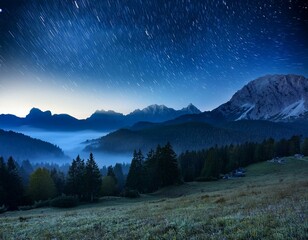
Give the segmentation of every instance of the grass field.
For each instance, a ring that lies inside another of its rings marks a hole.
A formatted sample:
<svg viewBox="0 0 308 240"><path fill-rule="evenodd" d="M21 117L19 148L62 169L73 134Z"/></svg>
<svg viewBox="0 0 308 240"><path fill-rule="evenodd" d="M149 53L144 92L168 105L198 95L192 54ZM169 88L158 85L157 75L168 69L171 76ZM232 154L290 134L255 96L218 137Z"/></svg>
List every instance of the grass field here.
<svg viewBox="0 0 308 240"><path fill-rule="evenodd" d="M144 195L139 199L132 200L119 198L102 199L99 203L91 205L84 205L73 209L67 210L44 208L21 212L10 212L0 215L0 239L284 239L308 239L308 158L300 160L288 158L286 164L264 162L247 167L247 177L231 180L221 180L217 182L195 183L190 183L164 189L154 194Z"/></svg>

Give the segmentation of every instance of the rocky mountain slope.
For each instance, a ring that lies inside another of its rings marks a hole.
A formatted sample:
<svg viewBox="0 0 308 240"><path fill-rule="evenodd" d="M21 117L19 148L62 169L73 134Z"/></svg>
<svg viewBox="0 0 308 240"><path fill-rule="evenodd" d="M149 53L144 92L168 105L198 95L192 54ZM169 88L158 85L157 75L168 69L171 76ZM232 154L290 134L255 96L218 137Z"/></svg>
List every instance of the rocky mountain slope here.
<svg viewBox="0 0 308 240"><path fill-rule="evenodd" d="M308 79L302 76L292 75L269 75L257 79L249 83L240 90L234 94L230 101L211 111L195 114L184 115L172 120L161 123L155 123L141 122L128 129L121 130L111 133L104 137L99 139L89 146L88 149L102 151L121 152L125 151L129 152L139 148L146 150L154 147L158 144L164 144L169 140L178 152L206 148L216 145L221 145L242 143L246 141L260 141L270 137L277 139L288 138L294 135L299 135L308 136Z"/></svg>
<svg viewBox="0 0 308 240"><path fill-rule="evenodd" d="M257 120L284 121L282 122L306 118L308 110L308 79L302 76L294 75L268 75L250 82L240 90L234 94L231 100L215 109L213 112L220 112L227 120L240 120L244 119Z"/></svg>

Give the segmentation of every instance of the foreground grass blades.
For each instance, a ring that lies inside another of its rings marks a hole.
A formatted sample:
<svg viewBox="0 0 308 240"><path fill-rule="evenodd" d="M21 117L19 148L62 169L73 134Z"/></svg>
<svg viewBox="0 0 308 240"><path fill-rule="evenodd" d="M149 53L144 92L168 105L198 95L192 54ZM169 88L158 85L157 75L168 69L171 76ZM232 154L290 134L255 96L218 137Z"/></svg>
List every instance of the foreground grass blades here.
<svg viewBox="0 0 308 240"><path fill-rule="evenodd" d="M247 177L233 180L221 180L217 182L197 183L188 183L181 186L170 187L150 195L145 195L138 199L104 198L98 204L80 206L70 210L55 209L49 208L3 213L0 217L0 239L308 239L308 159L298 160L289 157L285 165L266 162L253 165L248 168Z"/></svg>

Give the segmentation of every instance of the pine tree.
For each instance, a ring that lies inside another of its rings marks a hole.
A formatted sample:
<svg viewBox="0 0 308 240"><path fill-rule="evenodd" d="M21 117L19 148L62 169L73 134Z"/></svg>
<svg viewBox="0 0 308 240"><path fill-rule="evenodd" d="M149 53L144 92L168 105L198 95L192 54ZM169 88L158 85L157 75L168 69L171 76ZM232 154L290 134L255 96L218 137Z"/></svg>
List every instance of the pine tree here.
<svg viewBox="0 0 308 240"><path fill-rule="evenodd" d="M92 153L90 153L90 156L86 163L85 170L85 192L87 196L87 199L91 201L92 203L94 200L94 198L98 196L100 192L101 186L102 181L100 172L98 167L94 159L94 157Z"/></svg>
<svg viewBox="0 0 308 240"><path fill-rule="evenodd" d="M6 165L4 161L3 157L0 157L0 207L5 204L7 203L7 176L8 174Z"/></svg>
<svg viewBox="0 0 308 240"><path fill-rule="evenodd" d="M143 173L143 162L144 158L141 151L139 150L137 153L136 149L133 154L133 158L131 164L127 178L126 184L126 188L132 190L137 190L140 192L144 191L143 190L143 177L142 179Z"/></svg>
<svg viewBox="0 0 308 240"><path fill-rule="evenodd" d="M110 165L107 169L107 176L109 176L113 178L115 182L116 183L117 183L117 179L115 174L114 171L113 167L111 166Z"/></svg>
<svg viewBox="0 0 308 240"><path fill-rule="evenodd" d="M57 191L57 195L61 195L64 191L65 184L65 180L64 173L59 171L54 168L50 171L51 178L53 179Z"/></svg>
<svg viewBox="0 0 308 240"><path fill-rule="evenodd" d="M156 153L155 154L154 150L150 150L144 163L144 191L147 192L152 192L158 190L159 186L158 165L158 159Z"/></svg>
<svg viewBox="0 0 308 240"><path fill-rule="evenodd" d="M281 139L280 141L275 144L275 154L278 158L279 157L289 156L289 150L288 141L285 139ZM263 159L260 161L268 160L266 159L267 158ZM262 145L261 147L263 147Z"/></svg>
<svg viewBox="0 0 308 240"><path fill-rule="evenodd" d="M160 150L158 150L158 168L160 172L160 186L162 187L172 185L179 182L180 180L179 171L176 153L174 152L170 143L168 143Z"/></svg>
<svg viewBox="0 0 308 240"><path fill-rule="evenodd" d="M83 197L85 189L85 180L84 182L85 174L85 165L84 160L81 159L79 155L78 155L76 159L77 160L73 159L71 166L69 168L67 179L67 191L69 194L76 195L81 199Z"/></svg>
<svg viewBox="0 0 308 240"><path fill-rule="evenodd" d="M104 176L102 180L101 191L101 195L104 196L112 196L116 194L116 183L113 177L109 176L105 176L105 178Z"/></svg>
<svg viewBox="0 0 308 240"><path fill-rule="evenodd" d="M204 178L209 180L218 178L220 173L221 173L222 165L223 162L221 157L217 148L210 148L208 152L205 161L204 166L202 171L202 175ZM239 154L236 155L239 156Z"/></svg>
<svg viewBox="0 0 308 240"><path fill-rule="evenodd" d="M33 167L30 162L29 160L26 160L22 161L20 169L20 173L22 181L24 186L28 186L30 174L34 171Z"/></svg>
<svg viewBox="0 0 308 240"><path fill-rule="evenodd" d="M302 144L301 151L301 152L304 156L308 156L308 138L305 138Z"/></svg>
<svg viewBox="0 0 308 240"><path fill-rule="evenodd" d="M124 189L125 183L125 177L122 170L122 165L118 163L116 164L115 165L113 170L117 181L117 190L119 193Z"/></svg>
<svg viewBox="0 0 308 240"><path fill-rule="evenodd" d="M292 136L291 139L288 140L289 146L289 154L287 155L292 155L300 153L300 137L298 136Z"/></svg>
<svg viewBox="0 0 308 240"><path fill-rule="evenodd" d="M21 178L18 171L17 165L13 158L11 157L10 157L7 162L7 191L6 189L7 195L7 205L8 203L10 209L13 210L17 209L17 206L20 204L23 197L23 187Z"/></svg>

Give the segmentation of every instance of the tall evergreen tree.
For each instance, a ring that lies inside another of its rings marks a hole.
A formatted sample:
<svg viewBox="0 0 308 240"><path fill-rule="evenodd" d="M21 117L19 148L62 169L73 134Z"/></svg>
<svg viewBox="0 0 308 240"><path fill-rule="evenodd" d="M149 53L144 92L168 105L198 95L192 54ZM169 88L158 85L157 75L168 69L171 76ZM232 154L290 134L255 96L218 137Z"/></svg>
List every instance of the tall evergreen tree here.
<svg viewBox="0 0 308 240"><path fill-rule="evenodd" d="M76 195L80 198L82 198L84 194L85 188L85 164L83 158L82 160L78 154L77 158L72 161L72 163L69 168L67 179L67 191L69 194Z"/></svg>
<svg viewBox="0 0 308 240"><path fill-rule="evenodd" d="M187 182L193 181L195 178L195 171L194 162L195 158L192 156L196 156L195 152L191 152L187 151L186 152L181 154L178 158L180 166L181 175L182 175L184 181Z"/></svg>
<svg viewBox="0 0 308 240"><path fill-rule="evenodd" d="M102 178L101 193L102 196L111 196L115 195L117 190L116 185L116 183L113 177L109 176L106 176Z"/></svg>
<svg viewBox="0 0 308 240"><path fill-rule="evenodd" d="M8 203L10 209L13 210L17 209L17 206L20 204L23 197L23 188L22 181L20 175L18 171L17 165L13 158L11 157L10 157L7 162L7 188L6 193L7 191L7 205Z"/></svg>
<svg viewBox="0 0 308 240"><path fill-rule="evenodd" d="M140 192L144 191L143 190L143 164L144 158L142 153L140 149L137 153L136 149L133 154L133 157L129 171L126 182L126 188L129 189L137 190Z"/></svg>
<svg viewBox="0 0 308 240"><path fill-rule="evenodd" d="M107 167L105 166L103 166L101 170L100 168L101 175L103 176L107 176Z"/></svg>
<svg viewBox="0 0 308 240"><path fill-rule="evenodd" d="M102 180L100 172L98 167L94 159L94 157L92 153L91 152L88 160L87 160L85 168L85 192L87 196L87 199L93 202L95 197L96 197L99 195L102 182Z"/></svg>
<svg viewBox="0 0 308 240"><path fill-rule="evenodd" d="M0 157L0 206L1 206L7 203L7 176L8 174L6 165L4 161L3 157Z"/></svg>
<svg viewBox="0 0 308 240"><path fill-rule="evenodd" d="M289 156L289 150L288 141L286 139L282 139L278 142L276 142L275 147L275 155L278 157ZM267 160L265 157L264 159L260 160L262 161Z"/></svg>
<svg viewBox="0 0 308 240"><path fill-rule="evenodd" d="M308 138L305 138L302 144L301 148L301 152L304 156L308 156Z"/></svg>
<svg viewBox="0 0 308 240"><path fill-rule="evenodd" d="M202 176L207 179L218 178L220 173L221 173L223 160L222 159L217 148L210 148L208 152L205 161L204 166L202 172Z"/></svg>
<svg viewBox="0 0 308 240"><path fill-rule="evenodd" d="M300 136L292 136L291 139L288 140L289 146L289 155L292 155L300 153Z"/></svg>
<svg viewBox="0 0 308 240"><path fill-rule="evenodd" d="M172 185L179 182L180 179L177 158L176 154L172 148L171 144L169 142L160 150L158 150L158 169L160 173L160 186L162 187Z"/></svg>
<svg viewBox="0 0 308 240"><path fill-rule="evenodd" d="M57 192L57 195L61 195L64 191L65 183L65 178L64 173L59 171L55 168L53 168L50 172L51 177L53 180L54 181Z"/></svg>
<svg viewBox="0 0 308 240"><path fill-rule="evenodd" d="M125 177L122 170L122 165L118 163L116 163L113 170L117 181L117 191L120 192L124 189L125 183Z"/></svg>
<svg viewBox="0 0 308 240"><path fill-rule="evenodd" d="M20 173L22 181L24 186L28 186L30 174L34 171L33 167L30 162L29 160L26 160L22 161L20 169Z"/></svg>
<svg viewBox="0 0 308 240"><path fill-rule="evenodd" d="M147 192L152 192L158 190L159 186L159 181L158 170L159 172L158 165L158 161L157 154L153 151L155 150L150 150L144 163L144 191Z"/></svg>
<svg viewBox="0 0 308 240"><path fill-rule="evenodd" d="M107 176L109 176L113 178L115 182L116 183L117 183L117 179L115 174L114 171L113 167L111 166L110 165L107 169Z"/></svg>

